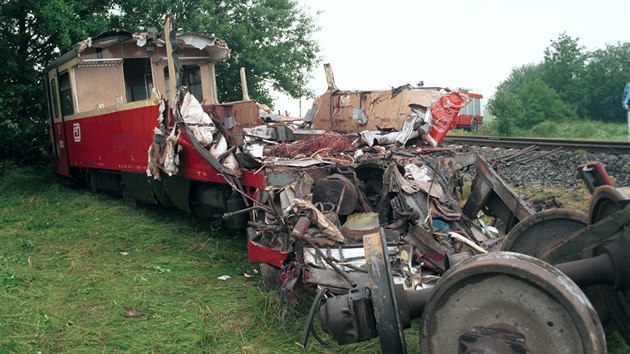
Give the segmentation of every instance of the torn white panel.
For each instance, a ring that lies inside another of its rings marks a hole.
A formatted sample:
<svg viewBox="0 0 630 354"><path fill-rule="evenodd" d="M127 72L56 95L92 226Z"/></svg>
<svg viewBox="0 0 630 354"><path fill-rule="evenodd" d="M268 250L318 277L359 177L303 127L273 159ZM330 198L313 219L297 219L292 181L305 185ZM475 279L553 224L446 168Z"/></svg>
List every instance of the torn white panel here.
<svg viewBox="0 0 630 354"><path fill-rule="evenodd" d="M164 163L163 170L170 176L177 173L178 171L179 158L178 154L175 154L175 146L173 142L168 139L165 146L165 151L166 157Z"/></svg>
<svg viewBox="0 0 630 354"><path fill-rule="evenodd" d="M423 107L419 106L412 106L411 110L404 122L402 130L399 135L396 139L396 142L404 146L411 137L412 139L412 133L423 123L426 113L427 109ZM417 137L417 131L416 134Z"/></svg>
<svg viewBox="0 0 630 354"><path fill-rule="evenodd" d="M230 173L234 175L238 175L239 173L239 165L233 153L229 153L227 157L224 159L222 164Z"/></svg>
<svg viewBox="0 0 630 354"><path fill-rule="evenodd" d="M207 148L213 141L213 136L217 129L213 126L197 126L191 125L189 128L195 137L199 142L202 146Z"/></svg>
<svg viewBox="0 0 630 354"><path fill-rule="evenodd" d="M214 146L212 146L210 150L210 154L216 159L217 159L223 154L227 151L228 148L226 139L222 136L224 135L219 135Z"/></svg>
<svg viewBox="0 0 630 354"><path fill-rule="evenodd" d="M364 125L368 123L368 119L364 111L360 108L357 108L353 110L352 118L354 122L360 125Z"/></svg>
<svg viewBox="0 0 630 354"><path fill-rule="evenodd" d="M264 149L265 145L253 143L254 144L249 144L244 146L243 149L246 153L248 153L254 157L259 158L264 158Z"/></svg>
<svg viewBox="0 0 630 354"><path fill-rule="evenodd" d="M340 108L349 107L350 105L350 96L348 95L341 95L339 101L339 106Z"/></svg>
<svg viewBox="0 0 630 354"><path fill-rule="evenodd" d="M180 112L186 124L214 125L209 115L203 111L203 108L196 98L188 92L187 92L183 100Z"/></svg>
<svg viewBox="0 0 630 354"><path fill-rule="evenodd" d="M272 131L273 129L268 127L265 125L262 125L251 128L243 128L243 133L247 136L264 139L273 139Z"/></svg>
<svg viewBox="0 0 630 354"><path fill-rule="evenodd" d="M413 164L409 164L404 166L405 172L405 177L413 179L417 181L427 182L431 181L431 177L429 175L429 169L424 165L420 166Z"/></svg>
<svg viewBox="0 0 630 354"><path fill-rule="evenodd" d="M189 34L178 36L178 39L182 41L185 44L194 47L198 49L204 49L208 47L214 46L215 42L215 38L207 37L202 37L197 35Z"/></svg>
<svg viewBox="0 0 630 354"><path fill-rule="evenodd" d="M383 134L379 131L363 131L359 133L363 142L364 142L370 146L379 145L386 145L393 144L397 142L401 132L394 132ZM414 138L418 136L418 131L411 131L409 134L407 139Z"/></svg>

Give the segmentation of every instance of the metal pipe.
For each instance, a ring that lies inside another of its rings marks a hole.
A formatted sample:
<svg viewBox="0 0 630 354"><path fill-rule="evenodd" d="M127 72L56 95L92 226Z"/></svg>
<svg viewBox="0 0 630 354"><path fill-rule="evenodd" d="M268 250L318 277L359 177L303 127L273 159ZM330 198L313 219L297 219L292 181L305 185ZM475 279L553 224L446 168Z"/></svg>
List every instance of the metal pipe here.
<svg viewBox="0 0 630 354"><path fill-rule="evenodd" d="M233 216L236 215L248 212L255 210L259 210L268 211L270 210L264 208L260 206L253 206L251 207L250 207L242 209L232 212L224 213L223 216L224 219L228 219Z"/></svg>
<svg viewBox="0 0 630 354"><path fill-rule="evenodd" d="M578 286L583 287L601 284L607 284L614 285L615 281L615 268L613 260L606 254L598 255L600 256L562 263L555 265L556 269L557 268L571 278Z"/></svg>

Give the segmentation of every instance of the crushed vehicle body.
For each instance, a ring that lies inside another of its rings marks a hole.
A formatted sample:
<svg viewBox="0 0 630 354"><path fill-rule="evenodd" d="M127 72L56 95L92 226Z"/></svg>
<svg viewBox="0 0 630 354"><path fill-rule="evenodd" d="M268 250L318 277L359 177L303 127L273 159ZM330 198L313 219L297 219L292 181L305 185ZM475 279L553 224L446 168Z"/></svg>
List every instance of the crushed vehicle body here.
<svg viewBox="0 0 630 354"><path fill-rule="evenodd" d="M461 285L460 273L472 277L484 271L474 259L486 262L493 273L515 278L515 286L527 287L519 282L519 273L508 273L510 261L523 265L523 275L540 288L555 287L571 294L581 290L552 280L557 270L532 257L487 254L500 246L501 237L536 215L500 178L483 159L468 148L439 146L461 108L470 102L466 93L448 89L405 86L380 91L346 91L337 89L329 65L327 69L328 90L315 102L304 118L273 115L266 106L248 98L245 75L241 76L244 100L222 104L218 99L213 65L230 57L228 44L213 36L195 33L176 33L167 15L164 32L133 33L116 29L83 41L48 68L45 81L53 151L53 168L57 174L82 180L91 190L115 192L135 201L176 207L204 218L222 215L228 228L245 229L249 263L260 263L265 285L282 293L292 303L306 290L317 292L300 342L305 346L318 310L325 330L341 345L380 336L384 352L405 352L402 329L424 312L427 329L441 313L436 292L451 290L441 283ZM533 349L532 337L544 334L514 325L496 327L491 319L473 328L457 328L456 344L473 350L481 346L508 346L518 353ZM579 294L569 302L551 296L548 306L587 303L570 308L574 320L595 323L575 329L563 345L588 332L596 333L579 343L574 352L600 352L604 332L587 297ZM462 182L460 170L467 167L477 171L471 197L463 208L459 205ZM497 219L496 225L487 225L477 216L480 211ZM434 333L424 334L427 344L437 339ZM427 352L454 352L450 349L426 348ZM488 278L492 289L501 286Z"/></svg>

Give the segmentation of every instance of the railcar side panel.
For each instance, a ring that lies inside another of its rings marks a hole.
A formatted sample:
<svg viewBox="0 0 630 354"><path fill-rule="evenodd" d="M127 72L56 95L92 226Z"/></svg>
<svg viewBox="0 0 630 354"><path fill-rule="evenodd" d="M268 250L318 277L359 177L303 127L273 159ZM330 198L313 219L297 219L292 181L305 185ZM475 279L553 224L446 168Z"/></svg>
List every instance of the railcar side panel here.
<svg viewBox="0 0 630 354"><path fill-rule="evenodd" d="M147 150L151 142L153 130L159 113L159 105L148 105L150 106L136 108L77 119L66 119L65 127L68 138L70 164L74 167L116 170L128 172L145 172L147 165Z"/></svg>

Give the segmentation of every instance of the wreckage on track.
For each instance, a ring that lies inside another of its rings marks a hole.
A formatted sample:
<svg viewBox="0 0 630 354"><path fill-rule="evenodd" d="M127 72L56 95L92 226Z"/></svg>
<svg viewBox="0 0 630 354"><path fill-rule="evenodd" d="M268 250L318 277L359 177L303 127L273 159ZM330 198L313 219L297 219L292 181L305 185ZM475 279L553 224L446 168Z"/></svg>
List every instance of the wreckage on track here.
<svg viewBox="0 0 630 354"><path fill-rule="evenodd" d="M405 352L402 329L423 313L422 350L438 353L485 348L509 348L515 352L535 352L557 342L574 353L605 352L605 340L599 318L589 300L601 300L599 291L590 291L588 299L568 277L542 261L521 254L501 253L471 257L501 246L497 237L516 229L527 238L530 234L514 226L537 215L505 185L485 161L468 148L439 146L460 109L469 102L465 93L443 89L405 86L379 91L342 91L335 87L331 69L327 67L328 91L316 100L304 118L277 116L248 96L246 82L242 74L243 101L219 103L213 65L229 58L228 44L212 36L195 33L176 34L167 16L164 32L133 33L121 30L108 31L80 43L47 69L46 89L56 174L84 181L91 190L116 192L131 200L176 207L206 218L221 212L228 227L246 230L249 262L260 263L265 284L293 301L305 291L317 292L301 341L305 346L318 310L324 328L338 343L351 343L380 336L383 352ZM462 187L461 168L474 166L477 172L470 197L462 209L457 192ZM473 291L478 310L459 304L467 290ZM482 211L498 220L494 226L486 226L476 215ZM548 308L544 316L531 316L540 299ZM614 238L619 228L608 227L606 241ZM625 280L617 282L613 291L624 291ZM438 325L452 328L447 340ZM556 263L576 259L548 256ZM608 313L602 304L596 306L601 317ZM614 254L608 260L617 266L620 261ZM607 220L609 208L597 215ZM503 250L530 254L515 247ZM527 292L524 302L519 291ZM616 324L622 333L628 329Z"/></svg>

